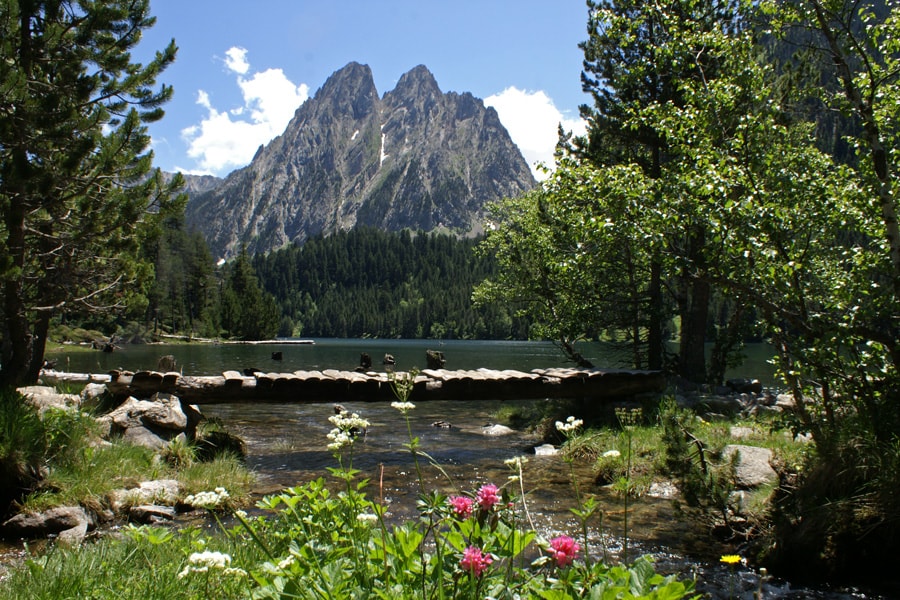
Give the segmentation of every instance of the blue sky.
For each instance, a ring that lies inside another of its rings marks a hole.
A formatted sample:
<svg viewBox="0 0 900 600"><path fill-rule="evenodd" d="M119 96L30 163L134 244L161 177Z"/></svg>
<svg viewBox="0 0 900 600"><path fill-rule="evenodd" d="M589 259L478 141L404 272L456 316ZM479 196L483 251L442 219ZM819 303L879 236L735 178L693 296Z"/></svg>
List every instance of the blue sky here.
<svg viewBox="0 0 900 600"><path fill-rule="evenodd" d="M557 124L583 132L577 107L591 99L581 91L580 76L583 55L576 45L586 38L587 9L583 0L366 0L151 0L151 10L158 23L146 33L134 58L142 60L174 38L179 48L177 61L159 80L175 87L175 97L165 108L167 117L150 128L157 165L165 170L224 175L248 163L259 145L282 133L297 107L316 92L330 75L353 60L370 66L380 95L392 89L402 74L423 63L434 75L442 91L469 92L494 107L531 166L541 161L551 164Z"/></svg>

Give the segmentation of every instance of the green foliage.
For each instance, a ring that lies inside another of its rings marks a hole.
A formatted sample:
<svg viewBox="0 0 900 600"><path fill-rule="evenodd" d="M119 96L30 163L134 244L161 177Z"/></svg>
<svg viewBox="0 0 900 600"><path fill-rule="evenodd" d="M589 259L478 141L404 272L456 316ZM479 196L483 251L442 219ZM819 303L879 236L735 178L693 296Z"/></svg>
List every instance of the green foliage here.
<svg viewBox="0 0 900 600"><path fill-rule="evenodd" d="M144 244L143 251L155 265L155 277L144 317L144 321L153 323L154 332L166 331L173 333L199 334L203 336L213 337L218 334L217 321L218 288L214 261L202 234L186 230L182 214L170 216L160 224L158 236L149 240Z"/></svg>
<svg viewBox="0 0 900 600"><path fill-rule="evenodd" d="M470 296L472 288L495 269L491 256L474 254L475 241L438 234L389 233L370 228L355 228L325 237L313 237L300 246L293 246L253 259L253 266L263 289L275 296L284 316L289 318L297 335L313 337L368 337L507 339L525 339L529 337L527 323L512 317L504 306L495 305L473 308Z"/></svg>
<svg viewBox="0 0 900 600"><path fill-rule="evenodd" d="M892 519L871 521L868 514L892 515L895 507L885 495L871 492L882 484L871 467L895 441L900 419L900 301L900 227L897 220L895 158L900 107L897 73L900 66L900 11L894 4L807 0L792 3L677 0L652 2L590 2L583 82L595 104L582 110L590 125L586 138L564 139L557 173L529 197L500 204L496 230L487 238L505 270L479 289L484 298L516 302L561 343L611 327L645 340L649 358L659 317L679 316L680 348L673 370L690 379L718 376L749 315L777 348L780 372L795 401L795 431L813 435L821 464L798 475L796 485L812 485L806 501L786 504L797 513L784 518L783 544L795 520L808 522L826 506L844 506L848 528L869 526L885 539L899 539ZM680 473L689 500L725 512L729 478L717 473L715 454L694 434L686 416L670 415L667 432L673 469ZM828 142L805 117L824 112L845 115L851 125L843 129L849 153ZM714 349L718 367L710 374L703 365L704 339L712 320L704 315L714 299L734 314L716 316L723 342ZM643 301L641 312L617 314L609 302L622 290ZM827 560L855 562L837 534L818 541L839 551ZM814 475L832 465L843 465L842 477L823 477L837 487L821 486ZM667 297L654 301L656 269ZM604 259L602 243L610 243L621 253ZM803 549L807 555L826 556L825 547ZM804 53L782 60L792 46ZM618 231L618 239L599 229Z"/></svg>
<svg viewBox="0 0 900 600"><path fill-rule="evenodd" d="M0 391L0 480L2 484L0 495L0 511L5 514L11 502L22 502L28 494L35 494L42 486L55 485L54 476L58 471L67 469L79 462L80 454L90 439L94 439L96 424L92 418L77 411L47 408L40 414L35 406L14 390Z"/></svg>
<svg viewBox="0 0 900 600"><path fill-rule="evenodd" d="M151 232L153 221L173 208L172 191L182 179L166 184L158 172L152 173L146 125L162 117L162 107L173 91L165 85L154 91L157 77L176 58L174 41L145 64L132 63L130 52L153 22L147 1L104 0L86 5L66 0L61 2L7 2L0 6L0 76L0 206L0 285L3 309L0 316L4 341L0 358L0 382L15 383L34 381L41 365L49 323L54 314L70 310L101 312L143 306L153 267L139 256L138 243Z"/></svg>
<svg viewBox="0 0 900 600"><path fill-rule="evenodd" d="M220 315L222 328L228 336L244 340L274 339L280 324L280 316L275 297L261 289L245 247L241 252L233 263L229 264L223 277L224 285L221 295Z"/></svg>
<svg viewBox="0 0 900 600"><path fill-rule="evenodd" d="M491 207L491 228L481 248L484 256L495 256L499 267L496 274L476 288L473 297L479 307L504 303L516 308L516 315L534 322L532 332L535 337L556 340L572 359L583 365L588 363L574 350L575 343L583 338L596 339L605 334L627 340L627 361L639 367L647 364L645 332L651 310L647 285L651 266L638 241L643 201L648 192L647 183L638 170L628 167L615 167L602 171L564 161L547 181L534 191L519 198L505 200ZM627 270L622 277L623 262L627 263Z"/></svg>
<svg viewBox="0 0 900 600"><path fill-rule="evenodd" d="M45 428L34 406L27 402L17 391L7 388L0 388L0 491L0 512L4 514L11 503L40 481L49 445Z"/></svg>
<svg viewBox="0 0 900 600"><path fill-rule="evenodd" d="M731 461L722 461L722 446L714 447L695 433L698 418L692 411L676 408L674 401L667 404L661 414L664 431L663 437L666 468L676 479L685 503L690 507L712 512L727 526L729 519L729 505L730 495L734 488L734 467L737 454L733 455Z"/></svg>

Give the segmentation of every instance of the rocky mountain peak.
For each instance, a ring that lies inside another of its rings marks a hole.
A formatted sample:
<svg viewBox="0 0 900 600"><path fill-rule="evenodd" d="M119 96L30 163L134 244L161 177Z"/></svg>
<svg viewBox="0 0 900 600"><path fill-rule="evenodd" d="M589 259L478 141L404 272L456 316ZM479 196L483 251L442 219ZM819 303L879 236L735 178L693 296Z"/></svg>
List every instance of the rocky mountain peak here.
<svg viewBox="0 0 900 600"><path fill-rule="evenodd" d="M428 98L435 98L441 96L442 93L434 76L424 65L419 65L401 76L395 88L385 96L391 96L397 98L406 99L423 97Z"/></svg>
<svg viewBox="0 0 900 600"><path fill-rule="evenodd" d="M423 64L402 75L395 88L379 98L369 66L351 63L335 72L297 111L284 133L258 152L250 165L230 174L212 189L191 196L186 211L187 222L204 233L215 256L227 258L236 254L244 244L252 252L266 252L290 243L301 243L311 236L364 225L389 230L444 230L467 236L480 232L486 203L496 199L519 195L535 185L528 166L494 112L470 94L442 93L434 76Z"/></svg>
<svg viewBox="0 0 900 600"><path fill-rule="evenodd" d="M352 62L331 76L314 96L315 104L326 105L344 115L359 119L370 113L379 99L370 66Z"/></svg>

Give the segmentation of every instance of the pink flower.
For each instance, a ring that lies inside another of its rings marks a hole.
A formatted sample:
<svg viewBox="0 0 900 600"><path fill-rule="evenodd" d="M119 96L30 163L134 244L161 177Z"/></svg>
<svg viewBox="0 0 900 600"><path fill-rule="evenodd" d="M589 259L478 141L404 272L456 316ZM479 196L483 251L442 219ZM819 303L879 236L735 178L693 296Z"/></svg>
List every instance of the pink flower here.
<svg viewBox="0 0 900 600"><path fill-rule="evenodd" d="M448 499L458 519L464 520L472 515L474 505L474 501L472 498L465 496L453 496Z"/></svg>
<svg viewBox="0 0 900 600"><path fill-rule="evenodd" d="M464 570L470 572L475 577L479 577L487 568L491 564L493 559L491 555L482 552L482 550L473 546L469 546L464 552L459 564Z"/></svg>
<svg viewBox="0 0 900 600"><path fill-rule="evenodd" d="M550 555L559 567L565 567L573 562L581 547L569 536L559 536L550 540Z"/></svg>
<svg viewBox="0 0 900 600"><path fill-rule="evenodd" d="M500 502L500 498L498 495L498 486L491 484L484 485L477 491L475 499L479 505L483 510L488 511L494 506Z"/></svg>

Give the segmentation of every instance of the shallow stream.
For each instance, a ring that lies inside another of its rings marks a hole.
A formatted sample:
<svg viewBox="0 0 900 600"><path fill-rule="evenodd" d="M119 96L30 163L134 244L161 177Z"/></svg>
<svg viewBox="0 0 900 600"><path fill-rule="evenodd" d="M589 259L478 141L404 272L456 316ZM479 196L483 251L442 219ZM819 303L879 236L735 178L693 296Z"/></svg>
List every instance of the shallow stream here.
<svg viewBox="0 0 900 600"><path fill-rule="evenodd" d="M475 490L484 483L507 484L512 471L503 461L518 457L526 457L523 482L528 509L536 529L548 537L558 534L578 535L580 526L569 510L575 506L574 475L582 493L596 496L602 507L602 518L590 523L591 554L615 562L623 557L625 539L623 502L616 493L593 482L592 464L569 464L559 456L535 456L534 448L542 442L529 433L517 432L504 436L486 436L482 429L491 423L498 403L466 401L422 401L409 413L411 434L420 439L420 446L442 469L419 460L428 491L436 488L447 494ZM328 477L327 468L338 466L334 457L326 448L332 404L262 405L233 404L203 407L206 415L217 417L247 442L249 465L259 473L258 494L270 493L320 477ZM698 578L698 590L716 598L727 598L743 589L741 597L752 598L760 585L757 571L748 565L733 572L717 560L724 554L737 553L735 547L716 542L705 528L678 518L671 497L646 497L628 504L628 557L653 554L659 571ZM391 516L399 522L414 517L419 485L414 462L405 445L410 440L405 419L387 403L347 403L343 406L371 422L367 434L354 445L352 467L361 470L360 478L369 478L368 497L388 505ZM785 581L770 580L761 584L765 598L881 598L873 594L792 586ZM451 423L451 428L433 427L437 420Z"/></svg>
<svg viewBox="0 0 900 600"><path fill-rule="evenodd" d="M449 493L472 491L484 483L506 484L511 471L504 461L523 456L527 458L523 479L528 509L537 531L547 535L563 533L575 536L580 526L569 510L575 506L572 466L581 492L596 496L602 507L602 518L590 523L591 553L609 560L621 559L626 541L622 499L610 490L594 484L591 464L568 464L559 456L535 456L534 447L542 442L524 431L497 437L486 436L482 428L492 422L500 402L455 400L422 402L409 414L412 434L420 439L420 446L442 469L420 462L427 487ZM399 340L317 340L314 345L262 345L198 344L129 346L109 354L80 350L56 352L57 369L85 373L103 373L112 369L155 369L158 357L171 353L185 374L205 375L249 367L281 372L330 368L352 370L364 351L379 370L384 353L394 355L398 371L423 366L425 348L444 351L449 369L513 369L524 370L565 365L560 353L551 343ZM888 597L851 590L815 589L772 579L761 583L753 566L739 566L734 572L718 562L720 555L738 553L740 549L715 541L704 527L679 519L669 497L646 497L628 504L628 559L647 553L655 557L658 571L698 577L698 590L714 598L752 598L760 588L764 598L843 599L856 598L879 599ZM205 415L221 419L228 429L246 440L249 466L259 474L255 493L262 495L328 475L327 468L338 465L326 446L333 406L329 403L283 404L213 404L202 407ZM370 480L368 497L386 503L397 522L413 517L419 486L413 459L404 446L409 440L406 421L389 403L343 403L372 423L366 435L355 444L352 465ZM728 376L760 378L766 386L773 383L770 348L759 345L747 349L748 361ZM589 344L579 350L598 365L617 366L615 349L605 344ZM450 422L451 428L433 427L436 421ZM282 351L283 361L272 361L274 351Z"/></svg>

